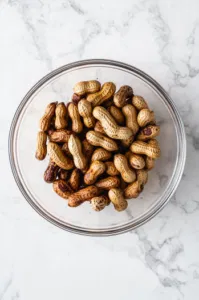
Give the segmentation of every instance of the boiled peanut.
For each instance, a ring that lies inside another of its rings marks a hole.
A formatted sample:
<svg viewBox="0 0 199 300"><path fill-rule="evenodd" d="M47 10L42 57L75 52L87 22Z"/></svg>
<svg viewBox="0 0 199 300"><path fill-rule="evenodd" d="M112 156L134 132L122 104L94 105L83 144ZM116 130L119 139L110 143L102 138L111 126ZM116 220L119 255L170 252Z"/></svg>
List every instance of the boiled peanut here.
<svg viewBox="0 0 199 300"><path fill-rule="evenodd" d="M83 81L76 83L73 89L76 94L81 96L86 94L89 93L95 93L99 91L101 87L101 85L99 81L93 80L89 80L91 81Z"/></svg>
<svg viewBox="0 0 199 300"><path fill-rule="evenodd" d="M155 159L148 156L147 155L145 160L146 168L148 170L149 170L153 169L155 165ZM149 141L148 144L149 145L154 146L158 148L159 148L159 145L157 140L155 139L153 139Z"/></svg>
<svg viewBox="0 0 199 300"><path fill-rule="evenodd" d="M73 162L69 157L65 156L63 152L59 146L55 143L51 142L49 142L47 146L47 151L52 161L54 161L59 167L63 169L68 170L72 169L74 167L74 163Z"/></svg>
<svg viewBox="0 0 199 300"><path fill-rule="evenodd" d="M62 129L66 128L68 123L67 120L67 109L64 103L62 102L58 104L55 110L55 128L58 129Z"/></svg>
<svg viewBox="0 0 199 300"><path fill-rule="evenodd" d="M57 175L59 167L52 161L50 159L49 164L44 174L44 179L47 183L51 183L56 180Z"/></svg>
<svg viewBox="0 0 199 300"><path fill-rule="evenodd" d="M134 154L130 152L130 154L128 160L132 168L133 167L135 169L143 169L145 166L145 162L144 158L140 155L136 154Z"/></svg>
<svg viewBox="0 0 199 300"><path fill-rule="evenodd" d="M91 205L93 209L93 210L98 211L99 211L103 210L106 206L110 204L110 201L108 197L104 195L104 196L93 197L91 200Z"/></svg>
<svg viewBox="0 0 199 300"><path fill-rule="evenodd" d="M143 189L148 179L148 174L147 170L143 169L141 170L136 170L137 176L137 180L134 182L128 185L124 191L124 195L126 199L137 198L140 193Z"/></svg>
<svg viewBox="0 0 199 300"><path fill-rule="evenodd" d="M104 173L106 169L106 167L104 163L100 161L95 161L91 163L90 167L86 173L85 173L84 177L84 181L87 185L91 185L95 183L98 177Z"/></svg>
<svg viewBox="0 0 199 300"><path fill-rule="evenodd" d="M70 157L71 159L73 157L69 150L68 143L68 142L64 143L62 146L62 150L66 156Z"/></svg>
<svg viewBox="0 0 199 300"><path fill-rule="evenodd" d="M60 143L64 143L68 142L69 139L71 134L73 133L69 130L64 129L60 129L60 130L53 131L53 132L49 134L49 140L52 142Z"/></svg>
<svg viewBox="0 0 199 300"><path fill-rule="evenodd" d="M99 107L95 107L93 111L93 115L96 119L100 121L103 128L108 136L114 139L118 139L122 140L130 138L133 135L132 130L126 127L120 127L116 122L112 116L110 114L104 107L98 106Z"/></svg>
<svg viewBox="0 0 199 300"><path fill-rule="evenodd" d="M111 152L110 152L103 148L97 148L94 152L91 158L91 161L105 161L111 158Z"/></svg>
<svg viewBox="0 0 199 300"><path fill-rule="evenodd" d="M35 156L38 160L42 160L46 157L47 151L46 140L47 142L47 134L45 132L41 131L39 133L38 131L37 138L36 152Z"/></svg>
<svg viewBox="0 0 199 300"><path fill-rule="evenodd" d="M134 136L136 134L139 129L139 126L137 122L137 112L134 106L130 104L125 105L122 109L123 115L124 113L126 120L126 126L132 130Z"/></svg>
<svg viewBox="0 0 199 300"><path fill-rule="evenodd" d="M47 131L50 127L52 119L55 114L55 110L56 108L57 102L53 102L53 103L48 104L47 108L46 106L45 112L43 116L40 120L40 129L43 131Z"/></svg>
<svg viewBox="0 0 199 300"><path fill-rule="evenodd" d="M124 196L126 199L137 198L140 193L142 190L140 185L138 181L136 179L136 181L130 184L125 188L124 192Z"/></svg>
<svg viewBox="0 0 199 300"><path fill-rule="evenodd" d="M59 179L66 180L67 179L69 175L69 171L67 170L66 170L59 168L57 175Z"/></svg>
<svg viewBox="0 0 199 300"><path fill-rule="evenodd" d="M158 145L154 146L156 145L147 144L146 142L140 141L134 141L130 147L130 149L133 153L138 154L143 154L148 156L154 159L160 157L160 149Z"/></svg>
<svg viewBox="0 0 199 300"><path fill-rule="evenodd" d="M115 84L111 82L107 82L103 84L101 89L100 91L93 94L89 94L86 99L90 102L91 102L93 107L100 105L106 101L107 100L111 98L115 92L116 88Z"/></svg>
<svg viewBox="0 0 199 300"><path fill-rule="evenodd" d="M143 97L139 96L133 96L132 99L132 103L138 110L147 109L148 109L148 106L146 102Z"/></svg>
<svg viewBox="0 0 199 300"><path fill-rule="evenodd" d="M69 183L71 187L73 190L74 191L78 191L78 190L80 186L80 170L78 169L74 169L71 174L69 181Z"/></svg>
<svg viewBox="0 0 199 300"><path fill-rule="evenodd" d="M136 170L137 178L137 179L141 185L145 185L147 183L148 179L148 171L145 169L139 169L141 170Z"/></svg>
<svg viewBox="0 0 199 300"><path fill-rule="evenodd" d="M114 151L118 150L118 146L116 142L109 138L98 132L93 131L89 131L88 133L87 131L86 137L89 143L94 146L100 146L109 151Z"/></svg>
<svg viewBox="0 0 199 300"><path fill-rule="evenodd" d="M73 207L75 207L81 204L85 201L89 201L94 197L98 196L100 191L99 190L96 186L88 186L88 187L81 189L78 191L72 194L68 197L68 206Z"/></svg>
<svg viewBox="0 0 199 300"><path fill-rule="evenodd" d="M116 176L111 176L100 180L95 183L95 184L98 188L106 190L111 190L109 189L119 187L120 183L120 179Z"/></svg>
<svg viewBox="0 0 199 300"><path fill-rule="evenodd" d="M68 143L68 147L70 152L73 156L74 163L76 167L76 168L81 169L85 169L86 167L87 161L85 156L82 151L82 146L81 142L78 137L72 134L69 139Z"/></svg>
<svg viewBox="0 0 199 300"><path fill-rule="evenodd" d="M153 123L154 125L155 121L154 112L149 110L150 109L143 109L141 110L140 110L137 117L137 121L140 127L144 127L149 124Z"/></svg>
<svg viewBox="0 0 199 300"><path fill-rule="evenodd" d="M121 86L119 90L115 93L114 98L114 103L116 106L121 108L122 107L126 104L126 100L130 97L131 97L133 93L133 89L129 86L126 85L122 86Z"/></svg>
<svg viewBox="0 0 199 300"><path fill-rule="evenodd" d="M63 180L60 179L53 182L53 188L56 193L60 196L65 199L69 199L68 198L73 192L73 191L68 183Z"/></svg>
<svg viewBox="0 0 199 300"><path fill-rule="evenodd" d="M83 117L83 120L84 124L87 128L91 128L95 126L95 120L92 114L92 108L91 103L84 99L83 99L79 101L78 106L78 110L81 117Z"/></svg>
<svg viewBox="0 0 199 300"><path fill-rule="evenodd" d="M142 129L137 136L138 141L139 140L146 141L155 137L159 135L160 129L160 127L158 126L152 125L148 125L148 126Z"/></svg>
<svg viewBox="0 0 199 300"><path fill-rule="evenodd" d="M94 130L101 133L106 135L106 134L100 122L101 121L97 121L95 125Z"/></svg>
<svg viewBox="0 0 199 300"><path fill-rule="evenodd" d="M80 133L83 129L83 125L79 114L78 109L76 105L72 103L70 103L68 107L68 113L72 121L72 130L77 133Z"/></svg>
<svg viewBox="0 0 199 300"><path fill-rule="evenodd" d="M109 107L108 110L112 117L114 118L118 125L123 125L125 120L124 116L121 110L117 107L113 105Z"/></svg>
<svg viewBox="0 0 199 300"><path fill-rule="evenodd" d="M93 145L91 145L85 138L82 143L83 150L83 154L85 155L87 159L90 159L93 153L94 149Z"/></svg>
<svg viewBox="0 0 199 300"><path fill-rule="evenodd" d="M122 211L126 209L128 205L128 203L124 198L122 190L117 188L113 188L109 190L108 195L110 200L113 204L115 209L118 211Z"/></svg>
<svg viewBox="0 0 199 300"><path fill-rule="evenodd" d="M126 157L124 155L120 154L116 154L114 157L114 164L116 168L120 173L122 177L125 182L130 183L134 182L136 179L136 175L134 170L130 168Z"/></svg>
<svg viewBox="0 0 199 300"><path fill-rule="evenodd" d="M111 161L107 161L109 162L105 162L106 168L106 173L111 176L115 176L120 174L118 170L116 168L113 162Z"/></svg>
<svg viewBox="0 0 199 300"><path fill-rule="evenodd" d="M102 86L97 80L79 82L75 85L73 94L70 102L65 105L63 102L59 103L50 103L47 107L44 115L40 121L40 127L42 132L38 134L36 158L43 159L48 151L50 158L49 164L44 174L44 180L47 182L53 182L53 188L57 194L63 198L68 200L68 207L76 207L80 205L85 201L90 201L92 209L99 212L106 207L111 201L117 211L122 211L127 208L128 202L124 199L136 198L144 188L148 178L148 171L154 167L155 159L160 156L160 148L157 141L153 138L159 134L160 128L156 125L153 111L150 110L145 100L140 96L133 96L133 89L129 86L122 86L114 96L116 88L115 84L111 82L107 82ZM47 136L50 141L46 147ZM116 152L113 158L112 157L112 152ZM38 154L38 148L41 150Z"/></svg>
<svg viewBox="0 0 199 300"><path fill-rule="evenodd" d="M155 165L155 159L154 159L150 157L146 156L145 163L146 169L149 170L153 169Z"/></svg>

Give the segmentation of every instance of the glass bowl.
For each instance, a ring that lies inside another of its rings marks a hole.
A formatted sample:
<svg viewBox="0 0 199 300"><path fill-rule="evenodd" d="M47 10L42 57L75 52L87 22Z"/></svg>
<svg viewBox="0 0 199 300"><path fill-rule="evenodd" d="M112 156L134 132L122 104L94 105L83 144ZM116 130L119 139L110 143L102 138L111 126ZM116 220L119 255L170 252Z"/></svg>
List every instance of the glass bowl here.
<svg viewBox="0 0 199 300"><path fill-rule="evenodd" d="M17 184L25 198L38 213L52 223L63 229L80 234L99 236L112 235L131 230L145 223L157 214L165 205L169 200L177 188L183 172L186 154L186 139L183 124L180 116L173 102L161 86L147 74L132 66L120 62L108 60L95 59L76 62L61 67L42 78L27 94L20 104L14 116L11 126L9 138L9 154L12 171ZM149 179L143 192L137 199L128 200L128 206L127 210L120 212L115 211L111 204L99 213L92 210L88 202L76 208L71 208L67 206L67 202L58 196L52 189L52 185L43 181L43 174L48 162L48 157L43 161L37 161L35 158L35 146L39 120L43 113L47 104L54 101L61 101L68 102L73 92L72 88L77 81L96 79L103 83L107 81L113 81L118 88L122 85L132 85L135 95L142 95L147 101L151 109L154 110L157 121L161 128L161 133L158 139L161 147L161 158L157 160L155 167L149 174Z"/></svg>

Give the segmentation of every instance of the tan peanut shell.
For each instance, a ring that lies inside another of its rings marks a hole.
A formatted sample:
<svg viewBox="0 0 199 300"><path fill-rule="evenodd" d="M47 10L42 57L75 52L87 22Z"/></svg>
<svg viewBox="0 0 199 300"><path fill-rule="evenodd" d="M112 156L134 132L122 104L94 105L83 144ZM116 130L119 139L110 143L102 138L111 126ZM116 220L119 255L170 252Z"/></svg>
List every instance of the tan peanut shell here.
<svg viewBox="0 0 199 300"><path fill-rule="evenodd" d="M90 159L93 153L94 149L93 145L91 145L85 138L82 143L82 147L83 153L86 157L88 159Z"/></svg>
<svg viewBox="0 0 199 300"><path fill-rule="evenodd" d="M126 187L124 191L124 195L125 199L137 198L142 190L140 185L138 181L136 179L136 181L130 184Z"/></svg>
<svg viewBox="0 0 199 300"><path fill-rule="evenodd" d="M44 181L48 182L46 183L51 183L56 180L57 175L59 167L52 161L50 160L47 168L44 173Z"/></svg>
<svg viewBox="0 0 199 300"><path fill-rule="evenodd" d="M91 145L96 146L102 147L107 150L110 151L114 151L118 150L118 146L116 142L113 140L98 132L92 131L88 131L86 135L86 138Z"/></svg>
<svg viewBox="0 0 199 300"><path fill-rule="evenodd" d="M118 170L116 168L113 162L111 161L107 161L109 162L105 162L106 168L106 173L111 176L115 176L120 174Z"/></svg>
<svg viewBox="0 0 199 300"><path fill-rule="evenodd" d="M140 193L143 190L144 186L147 182L148 178L148 174L147 170L143 169L141 170L136 170L137 178L138 179L134 182L128 185L124 191L124 195L126 199L137 198Z"/></svg>
<svg viewBox="0 0 199 300"><path fill-rule="evenodd" d="M137 178L137 179L141 185L145 185L147 183L148 179L148 171L145 169L139 169L141 170L136 170Z"/></svg>
<svg viewBox="0 0 199 300"><path fill-rule="evenodd" d="M53 118L55 114L55 110L56 108L57 102L55 102L48 104L48 105L45 110L45 112L43 116L40 120L39 126L41 131L47 131L50 127L52 119Z"/></svg>
<svg viewBox="0 0 199 300"><path fill-rule="evenodd" d="M111 152L110 152L103 148L97 148L93 153L93 154L91 158L92 163L94 161L105 161L111 158L112 155Z"/></svg>
<svg viewBox="0 0 199 300"><path fill-rule="evenodd" d="M47 142L47 134L45 132L41 131L39 133L38 131L37 137L36 152L35 156L38 160L42 160L46 157L47 151L46 140Z"/></svg>
<svg viewBox="0 0 199 300"><path fill-rule="evenodd" d="M145 166L145 161L144 159L141 155L130 153L128 160L130 165L135 169L143 169Z"/></svg>
<svg viewBox="0 0 199 300"><path fill-rule="evenodd" d="M125 118L121 110L117 107L113 105L109 107L108 110L111 115L117 123L119 125L124 125L125 119Z"/></svg>
<svg viewBox="0 0 199 300"><path fill-rule="evenodd" d="M94 130L101 133L106 135L106 134L100 122L101 121L97 121L95 125Z"/></svg>
<svg viewBox="0 0 199 300"><path fill-rule="evenodd" d="M68 144L68 146L69 150L73 157L74 163L77 169L82 169L82 170L86 168L87 162L86 158L82 151L82 145L80 139L76 136L72 134L69 139Z"/></svg>
<svg viewBox="0 0 199 300"><path fill-rule="evenodd" d="M149 110L150 109L143 109L141 110L140 110L137 117L137 121L140 127L144 127L149 124L151 123L155 123L155 121L154 112Z"/></svg>
<svg viewBox="0 0 199 300"><path fill-rule="evenodd" d="M110 200L113 204L115 209L118 211L122 211L126 209L128 205L128 203L124 198L122 190L118 188L113 188L109 190L108 195Z"/></svg>
<svg viewBox="0 0 199 300"><path fill-rule="evenodd" d="M132 103L136 108L138 110L147 109L148 107L148 106L144 98L140 96L133 96L132 99Z"/></svg>
<svg viewBox="0 0 199 300"><path fill-rule="evenodd" d="M108 136L114 139L124 140L129 138L133 135L132 130L126 127L120 127L116 122L112 116L110 114L104 107L98 106L99 107L95 107L93 111L93 115L96 119L100 121L102 126L104 130Z"/></svg>
<svg viewBox="0 0 199 300"><path fill-rule="evenodd" d="M89 201L94 197L95 197L99 195L99 189L95 186L88 186L88 187L81 189L78 191L72 194L68 197L68 206L73 207L75 207L81 204L85 201Z"/></svg>
<svg viewBox="0 0 199 300"><path fill-rule="evenodd" d="M146 156L145 161L145 166L147 170L152 170L155 166L155 159L154 159L150 157Z"/></svg>
<svg viewBox="0 0 199 300"><path fill-rule="evenodd" d="M134 141L130 147L130 149L133 153L137 154L141 154L146 155L154 159L160 157L160 150L159 146L156 146L145 143L147 142L139 141Z"/></svg>
<svg viewBox="0 0 199 300"><path fill-rule="evenodd" d="M122 107L126 104L126 100L130 97L131 97L133 93L133 89L129 86L127 85L123 85L125 86L121 86L119 90L115 93L114 98L114 103L116 106L121 108Z"/></svg>
<svg viewBox="0 0 199 300"><path fill-rule="evenodd" d="M91 205L92 209L96 211L100 211L104 209L108 204L109 206L110 201L108 197L104 195L103 196L93 197L91 200Z"/></svg>
<svg viewBox="0 0 199 300"><path fill-rule="evenodd" d="M155 159L148 156L147 155L145 161L146 169L149 170L150 170L154 168L155 164ZM157 140L155 139L151 139L153 140L148 141L148 145L155 146L153 147L159 148L159 145Z"/></svg>
<svg viewBox="0 0 199 300"><path fill-rule="evenodd" d="M149 125L147 126L141 130L137 136L138 141L139 140L146 141L151 139L159 135L160 129L160 127L155 125Z"/></svg>
<svg viewBox="0 0 199 300"><path fill-rule="evenodd" d="M126 119L126 126L132 130L134 136L138 131L139 129L139 126L137 120L137 112L134 106L130 104L125 105L122 109L122 111Z"/></svg>
<svg viewBox="0 0 199 300"><path fill-rule="evenodd" d="M58 104L55 110L55 128L58 129L62 129L66 128L68 123L67 120L67 109L64 103L62 102Z"/></svg>
<svg viewBox="0 0 199 300"><path fill-rule="evenodd" d="M76 105L72 103L71 102L68 106L68 112L70 119L71 117L72 123L72 130L76 133L80 133L83 129L83 125L79 114L78 109Z"/></svg>
<svg viewBox="0 0 199 300"><path fill-rule="evenodd" d="M84 177L84 181L87 185L91 185L95 183L98 177L104 173L106 169L106 167L104 163L100 161L95 161L91 163L90 167L86 173L85 173Z"/></svg>
<svg viewBox="0 0 199 300"><path fill-rule="evenodd" d="M69 183L73 191L78 191L78 190L80 186L80 170L76 169L74 169L71 174L69 181Z"/></svg>
<svg viewBox="0 0 199 300"><path fill-rule="evenodd" d="M126 157L124 155L120 154L116 154L114 157L114 164L116 168L120 173L124 181L128 183L134 182L136 179L136 174L134 170L130 168Z"/></svg>
<svg viewBox="0 0 199 300"><path fill-rule="evenodd" d="M76 83L73 89L76 94L81 96L86 94L89 93L95 93L99 91L101 87L101 85L99 81L93 80L89 80L91 81L83 81Z"/></svg>
<svg viewBox="0 0 199 300"><path fill-rule="evenodd" d="M65 199L69 199L68 198L73 192L73 191L70 186L66 181L60 179L53 182L53 190L60 196Z"/></svg>
<svg viewBox="0 0 199 300"><path fill-rule="evenodd" d="M60 146L55 143L51 142L49 142L47 146L47 151L49 155L51 160L55 162L59 167L63 169L68 170L72 169L74 167L74 163L73 162L70 158L65 155L64 154L60 147Z"/></svg>
<svg viewBox="0 0 199 300"><path fill-rule="evenodd" d="M107 82L103 84L101 90L98 92L93 94L89 94L86 99L90 102L91 102L93 107L100 105L105 102L105 101L109 99L114 95L116 88L115 84L111 82Z"/></svg>
<svg viewBox="0 0 199 300"><path fill-rule="evenodd" d="M120 186L120 179L116 176L111 176L107 177L96 182L95 184L98 188L106 190L108 190L112 188L115 188Z"/></svg>
<svg viewBox="0 0 199 300"><path fill-rule="evenodd" d="M58 129L60 130L53 131L53 132L49 134L49 140L52 142L60 143L64 143L68 142L69 138L72 133L70 130L62 129Z"/></svg>
<svg viewBox="0 0 199 300"><path fill-rule="evenodd" d="M83 117L83 121L85 126L88 128L93 128L95 125L95 120L92 114L92 107L91 103L84 99L83 99L79 101L78 106L78 110L81 117Z"/></svg>

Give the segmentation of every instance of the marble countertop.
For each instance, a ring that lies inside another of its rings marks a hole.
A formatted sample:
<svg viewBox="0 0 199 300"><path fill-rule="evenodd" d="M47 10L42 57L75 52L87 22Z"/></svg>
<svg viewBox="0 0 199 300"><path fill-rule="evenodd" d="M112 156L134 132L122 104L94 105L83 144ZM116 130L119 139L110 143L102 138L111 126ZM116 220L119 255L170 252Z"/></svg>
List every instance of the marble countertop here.
<svg viewBox="0 0 199 300"><path fill-rule="evenodd" d="M116 1L68 0L5 0L0 2L0 89L1 93L0 128L0 142L1 176L0 195L0 300L67 299L73 300L82 299L146 300L198 300L199 292L199 138L199 6L198 0L137 0ZM174 196L161 213L148 223L135 231L114 237L102 238L92 238L74 235L56 228L36 214L23 198L16 185L10 170L7 151L7 140L10 123L14 113L22 98L35 82L47 73L64 64L86 58L110 58L131 64L150 74L167 90L179 109L185 125L188 145L187 162L182 180Z"/></svg>

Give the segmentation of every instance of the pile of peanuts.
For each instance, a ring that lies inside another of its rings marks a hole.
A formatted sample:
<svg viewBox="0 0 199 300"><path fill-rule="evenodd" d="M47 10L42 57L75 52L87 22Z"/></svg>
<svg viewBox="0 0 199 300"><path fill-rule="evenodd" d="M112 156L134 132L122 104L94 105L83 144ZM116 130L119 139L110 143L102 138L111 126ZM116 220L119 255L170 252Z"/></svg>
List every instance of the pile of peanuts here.
<svg viewBox="0 0 199 300"><path fill-rule="evenodd" d="M96 80L78 82L74 87L74 93L70 102L66 104L62 103L50 103L47 107L43 116L40 121L40 129L37 138L36 158L42 161L48 153L50 159L49 164L44 174L44 180L48 183L52 183L54 191L63 198L68 200L68 206L76 207L87 201L91 202L91 207L96 211L100 211L111 203L118 212L126 209L128 205L127 199L136 198L141 193L148 178L148 171L154 167L155 160L160 156L160 149L156 137L161 129L156 124L154 113L149 108L143 97L134 95L131 87L126 85L121 87L115 94L116 88L114 82L107 82L102 85Z"/></svg>

